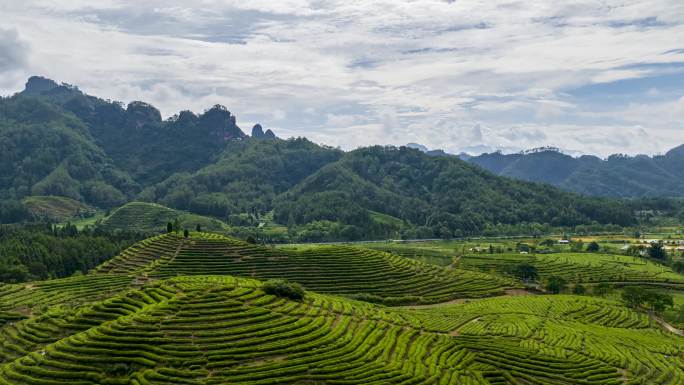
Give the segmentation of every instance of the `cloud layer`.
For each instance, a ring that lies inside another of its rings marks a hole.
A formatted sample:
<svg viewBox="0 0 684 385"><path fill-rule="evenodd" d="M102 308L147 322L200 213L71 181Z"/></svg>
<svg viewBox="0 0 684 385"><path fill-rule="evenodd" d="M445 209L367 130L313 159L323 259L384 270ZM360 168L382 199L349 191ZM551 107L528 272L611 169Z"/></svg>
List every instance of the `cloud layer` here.
<svg viewBox="0 0 684 385"><path fill-rule="evenodd" d="M21 88L24 77L34 73L77 85L89 93L121 101L144 100L155 104L167 117L185 108L200 111L217 102L229 106L244 127L258 121L281 136L302 135L320 142L349 149L362 145L419 143L456 152L466 149L498 148L519 149L548 145L593 154L662 152L684 141L684 3L677 0L636 1L632 0L581 1L517 0L501 1L371 0L343 1L286 0L218 1L147 1L110 0L97 2L32 0L19 5L0 2L0 92L10 94Z"/></svg>

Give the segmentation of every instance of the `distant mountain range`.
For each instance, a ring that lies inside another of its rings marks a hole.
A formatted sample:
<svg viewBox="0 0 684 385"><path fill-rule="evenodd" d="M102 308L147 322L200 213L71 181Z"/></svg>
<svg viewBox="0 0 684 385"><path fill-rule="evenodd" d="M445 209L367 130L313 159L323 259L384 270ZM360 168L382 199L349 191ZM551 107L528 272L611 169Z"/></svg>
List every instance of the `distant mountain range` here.
<svg viewBox="0 0 684 385"><path fill-rule="evenodd" d="M238 125L236 117L225 107L216 105L199 114L184 110L165 121L153 105L138 101L124 105L84 94L78 88L39 77L31 77L22 92L0 101L0 218L7 212L17 219L16 208L7 202L26 202L28 196L63 196L103 209L114 208L135 200L162 204L174 209L218 218L232 224L245 215L255 218L266 216L303 234L300 239L354 239L395 236L420 237L443 237L509 231L512 226L531 226L525 232L536 226L573 226L593 223L627 225L635 223L631 207L614 200L581 197L547 185L529 183L501 177L440 151L425 153L411 148L374 146L347 152L313 143L303 138L283 140L256 124L248 137ZM560 182L572 167L558 161L537 172L542 182ZM494 154L490 163L485 156L474 158L473 163L500 167L494 173L517 177L521 174L506 170L508 156ZM541 152L520 158L547 156L574 163L573 159L554 152ZM533 174L535 165L528 165L528 171Z"/></svg>
<svg viewBox="0 0 684 385"><path fill-rule="evenodd" d="M497 175L528 181L552 184L568 191L593 196L618 197L684 197L684 145L673 148L664 155L652 156L629 156L616 154L604 159L595 156L587 155L576 157L563 153L559 148L544 147L517 153L505 154L500 151L473 156L463 153L458 155L448 154L440 150L429 150L424 146L413 143L408 145L434 156L456 156L468 162L479 166Z"/></svg>

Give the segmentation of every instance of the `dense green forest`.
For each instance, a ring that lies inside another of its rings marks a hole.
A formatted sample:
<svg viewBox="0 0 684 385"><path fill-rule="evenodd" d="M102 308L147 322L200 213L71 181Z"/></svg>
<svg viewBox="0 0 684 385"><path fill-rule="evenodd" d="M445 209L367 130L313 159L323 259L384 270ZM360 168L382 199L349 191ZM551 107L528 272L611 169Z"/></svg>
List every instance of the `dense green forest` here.
<svg viewBox="0 0 684 385"><path fill-rule="evenodd" d="M0 192L0 222L9 223L44 220L37 212L34 196L61 196L108 213L130 201L157 203L189 213L213 217L233 227L235 235L269 236L276 241L350 240L393 237L418 238L529 233L540 233L556 228L590 227L600 229L635 225L642 201L621 201L576 195L548 185L531 183L501 177L454 157L433 157L411 148L374 146L347 152L314 143L304 138L278 139L273 132L256 125L249 137L238 127L236 116L222 106L214 106L198 115L186 110L163 121L157 108L142 102L132 102L128 106L84 94L78 88L33 76L21 93L0 100ZM267 223L279 228L277 232L258 229ZM668 210L677 211L682 204L675 202Z"/></svg>
<svg viewBox="0 0 684 385"><path fill-rule="evenodd" d="M144 237L142 233L119 231L113 233L91 228L79 231L74 225L58 226L46 223L22 226L18 225L0 225L0 282L22 282L32 280L67 277L75 274L82 274L119 253L128 246Z"/></svg>

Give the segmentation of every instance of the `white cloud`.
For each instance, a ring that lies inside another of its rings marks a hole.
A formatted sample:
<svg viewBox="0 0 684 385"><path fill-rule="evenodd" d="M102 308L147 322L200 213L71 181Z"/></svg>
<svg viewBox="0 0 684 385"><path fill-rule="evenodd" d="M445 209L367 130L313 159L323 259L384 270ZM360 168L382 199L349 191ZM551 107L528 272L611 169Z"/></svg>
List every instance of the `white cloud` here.
<svg viewBox="0 0 684 385"><path fill-rule="evenodd" d="M78 85L89 93L126 102L141 99L157 105L166 117L186 108L199 112L215 103L225 104L243 122L257 122L276 130L279 135L306 135L317 141L348 148L371 144L402 144L412 141L452 150L478 145L522 148L549 144L564 148L586 148L595 153L664 151L673 142L682 142L680 94L663 91L659 85L647 85L642 94L619 101L596 94L577 96L571 90L594 84L609 86L614 82L677 73L663 64L684 62L684 3L676 0L624 0L588 1L511 0L505 3L482 0L441 1L437 0L288 0L280 1L256 0L149 1L113 0L99 2L34 0L18 3L0 2L0 29L14 32L27 47L17 56L0 49L0 71L6 56L21 64L12 77L0 83L0 92L15 92L28 74L39 74ZM648 147L638 143L644 139L637 132L646 132L652 139Z"/></svg>

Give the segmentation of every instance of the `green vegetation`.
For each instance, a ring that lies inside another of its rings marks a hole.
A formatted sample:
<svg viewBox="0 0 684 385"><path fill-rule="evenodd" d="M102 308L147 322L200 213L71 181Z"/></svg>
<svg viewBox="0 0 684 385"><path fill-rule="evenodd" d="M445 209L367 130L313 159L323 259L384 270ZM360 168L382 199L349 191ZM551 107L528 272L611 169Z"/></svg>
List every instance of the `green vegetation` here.
<svg viewBox="0 0 684 385"><path fill-rule="evenodd" d="M623 306L620 302L582 296L559 295L555 296L535 296L499 297L474 301L465 304L436 306L426 309L413 309L414 314L436 329L449 329L451 335L517 341L519 347L534 349L538 354L577 359L586 363L595 360L619 370L620 378L615 378L606 371L604 376L587 369L589 377L606 383L647 384L677 384L684 380L684 368L680 356L683 338L656 329L646 314L635 312ZM583 383L579 376L572 380L563 380L556 378L547 383ZM539 371L544 372L556 366L547 364ZM501 383L519 383L506 377Z"/></svg>
<svg viewBox="0 0 684 385"><path fill-rule="evenodd" d="M0 226L0 282L20 282L41 279L67 277L75 273L84 273L117 254L143 236L133 232L119 232L114 234L99 230L88 229L80 231L73 226L58 227L47 224L26 226L4 225Z"/></svg>
<svg viewBox="0 0 684 385"><path fill-rule="evenodd" d="M62 222L71 221L75 219L91 217L95 215L97 211L96 209L78 201L66 197L56 196L30 196L23 199L22 202L27 208L33 217L56 222Z"/></svg>
<svg viewBox="0 0 684 385"><path fill-rule="evenodd" d="M216 105L198 115L186 110L163 122L157 108L142 102L132 102L127 106L83 94L75 87L56 83L48 79L32 77L23 92L0 100L0 153L4 154L0 168L0 223L32 221L32 208L49 206L51 211L62 212L66 202L37 202L32 196L61 196L106 212L132 201L154 202L175 210L215 218L218 222L202 220L205 230L227 230L220 222L229 224L231 234L242 238L253 237L259 242L299 242L377 239L449 238L476 235L539 235L557 231L585 232L614 231L654 220L664 223L683 218L684 206L678 200L651 200L619 201L578 196L550 186L503 179L455 157L432 157L414 149L376 146L345 152L298 138L283 140L264 134L250 139L237 125L235 116L224 107ZM148 223L126 225L145 231L152 231ZM187 228L191 231L197 224L191 222ZM97 222L98 218L78 226ZM142 215L131 218L145 220Z"/></svg>
<svg viewBox="0 0 684 385"><path fill-rule="evenodd" d="M214 234L200 233L190 233L188 239L173 233L142 241L99 267L97 272L143 272L152 278L165 278L180 275L196 275L219 274L267 279L284 279L301 284L308 290L343 295L370 301L391 304L424 303L442 302L461 297L478 297L502 293L504 289L516 285L509 279L503 279L483 273L438 267L382 252L343 246L320 246L301 248L273 249L244 242Z"/></svg>
<svg viewBox="0 0 684 385"><path fill-rule="evenodd" d="M512 280L488 274L431 265L381 251L345 246L293 246L275 249L243 242L213 234L192 232L186 237L173 232L142 240L85 275L29 283L0 285L0 384L227 384L338 383L363 384L419 383L616 385L621 384L677 384L684 380L684 338L663 331L645 313L633 310L617 301L586 296L503 296L477 299L472 297L492 295L517 285ZM387 307L358 300L378 299L386 304L411 303L409 307ZM269 278L265 283L253 278Z"/></svg>
<svg viewBox="0 0 684 385"><path fill-rule="evenodd" d="M494 270L503 273L515 272L521 264L528 264L535 267L541 279L548 279L554 276L563 278L566 282L585 283L610 282L614 283L633 282L668 285L684 285L684 276L675 272L667 266L658 264L643 258L623 255L592 253L519 254L503 253L501 254L478 254L466 255L461 258L460 266L466 268L473 268L484 271Z"/></svg>
<svg viewBox="0 0 684 385"><path fill-rule="evenodd" d="M457 159L440 157L430 157L414 149L375 146L349 152L338 161L324 167L287 192L278 197L275 202L275 221L282 223L293 223L300 225L323 220L343 223L356 228L349 231L350 239L362 239L364 234L385 238L399 231L395 224L371 220L371 212L383 213L403 220L414 225L408 230L402 231L402 235L409 238L434 237L447 238L484 233L495 224L515 226L521 223L557 226L575 226L596 221L603 224L628 225L635 223L632 214L617 202L578 197L547 186L530 184L496 177Z"/></svg>
<svg viewBox="0 0 684 385"><path fill-rule="evenodd" d="M302 286L296 283L289 282L284 280L269 280L264 283L262 290L267 294L271 294L280 297L288 298L294 300L300 300L304 298L305 292Z"/></svg>
<svg viewBox="0 0 684 385"><path fill-rule="evenodd" d="M141 202L131 202L111 212L109 216L103 218L99 227L109 231L124 230L130 230L148 233L162 233L167 227L167 223L172 222L177 222L177 230L182 232L182 229L194 229L198 225L202 228L211 231L217 231L226 230L230 227L216 219L172 209L158 204Z"/></svg>
<svg viewBox="0 0 684 385"><path fill-rule="evenodd" d="M684 144L668 151L665 155L651 157L639 156L612 155L605 160L592 156L584 156L575 158L552 149L545 149L526 154L511 154L491 153L468 158L469 162L476 164L496 174L529 181L550 183L571 191L594 196L638 197L646 196L659 197L681 196L684 189L684 173L682 166L684 159Z"/></svg>

